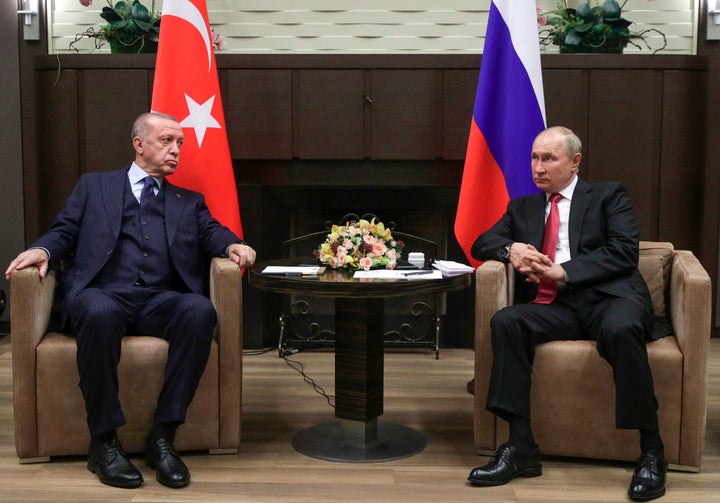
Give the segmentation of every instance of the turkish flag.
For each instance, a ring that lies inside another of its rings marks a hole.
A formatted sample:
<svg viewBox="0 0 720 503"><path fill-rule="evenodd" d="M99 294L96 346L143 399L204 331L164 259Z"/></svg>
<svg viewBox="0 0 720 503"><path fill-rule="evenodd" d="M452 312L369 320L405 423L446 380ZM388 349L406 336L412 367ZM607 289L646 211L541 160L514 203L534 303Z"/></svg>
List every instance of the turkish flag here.
<svg viewBox="0 0 720 503"><path fill-rule="evenodd" d="M185 136L177 172L168 178L173 184L202 193L213 216L237 235L243 237L236 186L231 159L210 28L205 0L164 0L163 5L160 36L155 71L151 109L155 112L165 113L174 116L183 128Z"/></svg>

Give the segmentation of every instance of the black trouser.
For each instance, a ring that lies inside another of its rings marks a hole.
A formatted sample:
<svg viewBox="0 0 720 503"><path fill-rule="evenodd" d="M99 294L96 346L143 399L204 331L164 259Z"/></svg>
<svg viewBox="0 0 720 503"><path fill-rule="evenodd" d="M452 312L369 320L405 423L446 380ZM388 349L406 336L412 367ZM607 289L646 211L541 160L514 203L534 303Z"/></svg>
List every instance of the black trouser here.
<svg viewBox="0 0 720 503"><path fill-rule="evenodd" d="M97 435L121 427L126 421L119 401L117 368L120 358L122 337L128 334L159 336L170 342L163 386L159 396L154 419L156 423L184 423L186 410L192 400L208 360L217 315L209 299L201 295L138 287L122 287L111 289L87 288L73 300L68 316L72 332L77 340L77 362L80 378L80 386L86 405L88 427L91 435Z"/></svg>
<svg viewBox="0 0 720 503"><path fill-rule="evenodd" d="M598 352L611 365L616 388L616 428L658 430L657 405L647 354L646 339L652 328L653 314L649 308L633 301L616 297L608 297L591 289L584 289L576 292L561 289L556 300L549 305L523 304L507 307L497 312L491 320L493 361L490 386L487 401L487 409L503 418L515 415L530 419L530 400L531 372L537 344L554 340L569 340L588 339L595 340Z"/></svg>

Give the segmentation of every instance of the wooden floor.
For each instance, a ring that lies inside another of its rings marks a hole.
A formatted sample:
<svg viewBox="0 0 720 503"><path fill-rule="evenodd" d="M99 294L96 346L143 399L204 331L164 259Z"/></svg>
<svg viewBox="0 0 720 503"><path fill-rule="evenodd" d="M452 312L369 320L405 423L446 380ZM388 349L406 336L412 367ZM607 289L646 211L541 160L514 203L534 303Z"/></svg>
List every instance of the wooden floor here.
<svg viewBox="0 0 720 503"><path fill-rule="evenodd" d="M14 450L10 345L8 336L0 336L0 501L47 502L257 502L308 503L334 502L411 503L524 502L627 502L626 491L632 471L631 464L545 458L543 477L513 480L509 485L493 488L473 488L465 482L470 469L488 459L474 454L472 442L472 397L465 392L465 383L472 376L473 355L471 350L445 349L436 361L429 352L386 354L385 393L385 413L382 420L405 424L424 432L428 442L426 450L415 456L397 461L378 463L338 463L322 461L299 454L291 446L291 437L300 428L334 420L332 407L274 352L245 356L243 419L243 439L239 455L216 455L194 454L183 456L192 473L192 485L182 490L168 489L156 482L152 472L134 457L146 480L144 486L134 491L103 486L86 470L83 458L64 458L41 464L19 465ZM668 479L668 493L660 502L720 502L720 340L713 340L710 371L710 394L705 455L701 473L670 472ZM303 352L293 357L304 364L306 373L331 394L333 386L332 353Z"/></svg>

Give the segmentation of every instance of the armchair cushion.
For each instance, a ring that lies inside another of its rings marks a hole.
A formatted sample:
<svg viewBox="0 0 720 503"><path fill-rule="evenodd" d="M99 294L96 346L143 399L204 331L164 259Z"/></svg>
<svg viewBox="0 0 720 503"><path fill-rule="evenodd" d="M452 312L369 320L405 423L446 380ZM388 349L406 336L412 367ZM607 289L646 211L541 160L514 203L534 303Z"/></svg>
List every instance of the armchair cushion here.
<svg viewBox="0 0 720 503"><path fill-rule="evenodd" d="M13 396L16 451L21 461L41 461L57 455L86 454L89 440L84 402L78 385L79 377L76 365L76 341L71 335L47 331L56 279L56 272L41 281L35 267L14 272L11 278L11 336L13 367ZM242 352L242 289L238 266L230 260L214 258L210 268L210 297L219 315L208 363L186 417L186 422L178 428L175 445L180 450L209 450L213 452L237 451L240 439ZM117 431L127 452L142 452L162 383L167 353L167 342L161 338L130 335L123 338L118 374L121 402L128 423Z"/></svg>
<svg viewBox="0 0 720 503"><path fill-rule="evenodd" d="M701 464L706 422L707 388L707 373L712 296L710 278L695 256L690 251L674 250L672 243L641 242L639 268L651 291L656 316L671 325L673 335L647 343L647 348L659 409L660 430L665 444L666 457L673 466L696 470ZM544 454L605 459L634 460L638 455L638 436L636 431L615 429L614 385L611 368L598 354L593 340L573 341L554 341L538 345L533 366L533 383L531 393L533 430ZM496 311L512 304L512 268L495 261L486 261L476 271L475 361L474 389L475 447L482 452L492 451L508 437L507 424L484 409L493 357L490 339L490 319Z"/></svg>

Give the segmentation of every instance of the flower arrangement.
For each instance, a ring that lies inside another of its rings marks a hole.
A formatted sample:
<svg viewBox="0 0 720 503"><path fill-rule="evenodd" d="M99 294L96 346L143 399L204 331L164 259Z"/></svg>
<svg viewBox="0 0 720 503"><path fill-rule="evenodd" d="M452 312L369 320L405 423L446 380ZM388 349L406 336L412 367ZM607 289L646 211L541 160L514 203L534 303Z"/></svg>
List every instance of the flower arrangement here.
<svg viewBox="0 0 720 503"><path fill-rule="evenodd" d="M95 42L95 48L99 49L107 40L113 53L156 53L159 38L161 14L155 11L155 0L152 0L150 10L139 0L126 1L120 0L113 5L110 0L107 0L108 5L103 7L100 15L107 23L96 30L93 26L76 36L74 41L70 43L70 47L77 50L73 45L83 38L92 38ZM86 7L92 5L92 0L79 0L82 5Z"/></svg>
<svg viewBox="0 0 720 503"><path fill-rule="evenodd" d="M345 226L333 225L326 239L314 253L320 262L334 269L358 270L356 269L368 270L375 268L395 269L405 243L392 237L391 230L381 222L376 222L374 218L370 221L363 219L356 221L349 221Z"/></svg>
<svg viewBox="0 0 720 503"><path fill-rule="evenodd" d="M540 44L545 45L552 44L558 46L561 53L622 53L624 48L629 44L639 49L645 48L652 49L644 37L653 31L660 35L663 41L662 47L653 51L653 55L667 46L666 36L657 29L651 28L632 33L629 29L632 22L622 18L622 10L627 2L626 0L621 5L615 0L605 0L603 4L590 5L589 1L581 3L575 8L570 8L566 0L557 3L557 10L544 13L538 11L538 25L541 29L540 34Z"/></svg>

